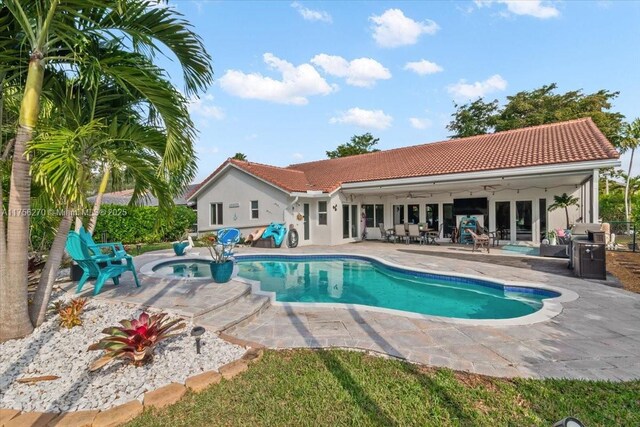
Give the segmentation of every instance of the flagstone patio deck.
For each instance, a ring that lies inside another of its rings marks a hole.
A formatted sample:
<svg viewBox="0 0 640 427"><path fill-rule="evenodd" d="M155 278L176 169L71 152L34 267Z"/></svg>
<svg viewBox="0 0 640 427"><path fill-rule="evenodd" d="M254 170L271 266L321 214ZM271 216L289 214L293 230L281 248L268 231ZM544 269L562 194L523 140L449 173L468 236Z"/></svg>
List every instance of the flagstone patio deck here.
<svg viewBox="0 0 640 427"><path fill-rule="evenodd" d="M241 339L257 342L271 348L322 347L344 347L373 351L419 363L496 376L549 377L619 380L640 379L640 295L620 289L614 278L603 283L578 279L566 273L566 261L514 255L494 249L491 255L472 253L470 248L461 246L426 246L365 242L326 248L320 246L270 250L238 247L237 254L264 252L283 253L349 253L375 256L397 264L435 271L461 273L510 281L548 284L575 291L580 297L576 300L563 303L563 312L550 320L524 326L486 326L462 325L433 320L415 319L385 313L341 308L296 308L273 305L260 301L260 306L251 305L252 313L241 318L237 324L226 327L226 333ZM224 285L179 283L140 276L144 286L136 291L127 273L119 288L105 286L99 298L108 300L113 298L165 308L180 308L187 315L217 307L217 318L223 317L224 304L235 301L235 308L227 313L237 317L238 293L246 297L247 285L234 281ZM137 267L160 257L169 257L171 253L164 251L135 257Z"/></svg>

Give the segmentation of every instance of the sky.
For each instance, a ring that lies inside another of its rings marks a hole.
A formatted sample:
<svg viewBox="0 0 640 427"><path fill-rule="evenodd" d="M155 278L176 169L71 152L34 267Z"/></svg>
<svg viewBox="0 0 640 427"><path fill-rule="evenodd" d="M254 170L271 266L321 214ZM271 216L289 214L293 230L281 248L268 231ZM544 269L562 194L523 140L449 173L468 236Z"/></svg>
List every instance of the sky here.
<svg viewBox="0 0 640 427"><path fill-rule="evenodd" d="M640 1L520 1L496 0L440 2L270 2L171 0L168 5L183 14L202 38L213 60L215 83L198 99L191 99L190 110L200 136L195 147L199 158L197 182L238 151L246 154L250 161L281 166L326 158L325 152L367 131L380 139L378 148L386 149L448 139L447 126L456 103L462 104L481 97L502 102L509 95L555 82L560 92L581 89L587 94L602 89L621 92L612 107L630 120L640 116ZM184 87L179 67L169 58L159 60L177 87ZM633 174L640 174L640 152L634 162ZM623 156L623 166L627 168L629 155Z"/></svg>

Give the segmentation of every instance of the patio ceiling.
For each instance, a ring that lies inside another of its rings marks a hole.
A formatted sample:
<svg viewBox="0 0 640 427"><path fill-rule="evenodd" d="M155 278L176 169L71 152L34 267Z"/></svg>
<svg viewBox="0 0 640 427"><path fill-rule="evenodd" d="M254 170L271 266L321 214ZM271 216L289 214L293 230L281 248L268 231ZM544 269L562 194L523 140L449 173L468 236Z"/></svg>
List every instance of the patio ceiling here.
<svg viewBox="0 0 640 427"><path fill-rule="evenodd" d="M573 185L579 185L592 175L582 171L570 173L535 176L475 179L433 183L428 182L429 178L425 176L425 182L419 183L396 185L392 183L375 187L342 189L342 193L349 195L409 194L413 197L417 198L444 193L458 193L462 191L477 192L485 191L490 192L497 192L509 189L516 190L523 190L532 188L549 189L560 186Z"/></svg>

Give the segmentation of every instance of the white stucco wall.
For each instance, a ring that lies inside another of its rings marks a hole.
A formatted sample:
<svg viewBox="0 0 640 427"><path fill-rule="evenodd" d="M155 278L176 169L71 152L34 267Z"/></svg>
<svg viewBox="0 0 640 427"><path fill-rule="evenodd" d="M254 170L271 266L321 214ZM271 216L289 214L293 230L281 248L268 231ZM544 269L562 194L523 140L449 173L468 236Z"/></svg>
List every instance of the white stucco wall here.
<svg viewBox="0 0 640 427"><path fill-rule="evenodd" d="M210 184L197 196L198 232L203 233L225 227L234 227L240 229L245 235L259 227L265 226L272 222L278 222L289 221L285 216L285 210L292 200L288 194L277 188L234 168L230 168ZM223 225L210 225L210 203L223 203ZM258 200L259 214L259 219L251 219L251 200ZM229 207L235 204L239 205L236 207Z"/></svg>

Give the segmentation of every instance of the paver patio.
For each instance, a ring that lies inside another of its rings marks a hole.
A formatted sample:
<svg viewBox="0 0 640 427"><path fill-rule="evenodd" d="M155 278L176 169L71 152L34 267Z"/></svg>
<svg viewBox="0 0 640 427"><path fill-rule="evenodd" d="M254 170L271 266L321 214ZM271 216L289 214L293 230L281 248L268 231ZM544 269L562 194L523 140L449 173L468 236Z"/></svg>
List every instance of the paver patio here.
<svg viewBox="0 0 640 427"><path fill-rule="evenodd" d="M470 252L470 248L455 246L411 246L372 242L340 246L318 246L276 250L249 248L237 248L236 253L348 253L376 256L397 264L436 271L462 273L510 281L548 284L575 291L580 296L577 300L563 303L563 312L551 320L524 326L479 326L454 324L441 321L418 319L371 311L340 308L306 308L271 305L253 320L244 321L225 332L241 339L257 342L271 348L320 347L345 347L373 351L414 362L496 376L559 377L582 379L630 380L640 378L640 295L616 288L615 278L607 284L583 280L561 273L566 261L510 255L500 250L491 251L498 257L513 257L513 266L499 258L501 264L494 264L491 257ZM219 305L245 291L247 285L234 281L224 285L158 279L142 276L142 288L135 290L127 273L119 288L105 287L98 299L115 299L165 308L179 309L187 315ZM150 253L134 258L138 268L159 257L171 257L170 251ZM451 260L447 253L464 255ZM195 250L204 256L204 249Z"/></svg>

